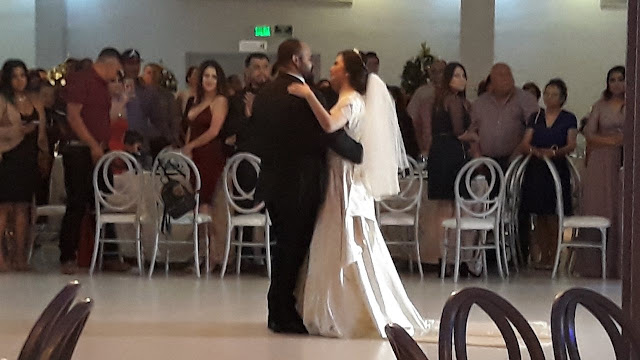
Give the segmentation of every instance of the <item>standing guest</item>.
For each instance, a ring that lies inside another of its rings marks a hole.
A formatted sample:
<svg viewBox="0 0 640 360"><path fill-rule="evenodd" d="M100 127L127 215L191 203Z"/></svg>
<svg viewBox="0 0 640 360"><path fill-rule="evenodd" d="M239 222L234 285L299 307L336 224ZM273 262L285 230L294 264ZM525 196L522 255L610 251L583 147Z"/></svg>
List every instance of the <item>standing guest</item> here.
<svg viewBox="0 0 640 360"><path fill-rule="evenodd" d="M186 116L186 112L188 112L187 107L189 100L193 103L193 99L196 95L198 80L197 66L190 66L187 71L185 78L187 84L187 88L183 90L178 93L177 98L181 108L182 113Z"/></svg>
<svg viewBox="0 0 640 360"><path fill-rule="evenodd" d="M233 74L228 77L227 82L229 84L230 92L230 96L232 96L239 92L243 90L244 86L241 79L237 74Z"/></svg>
<svg viewBox="0 0 640 360"><path fill-rule="evenodd" d="M180 131L181 117L179 105L173 93L162 85L163 75L164 70L159 64L151 63L145 66L142 79L148 91L152 94L151 99L150 117L151 125L148 133L144 134L149 140L149 147L153 159L164 148L171 145L178 146L181 138Z"/></svg>
<svg viewBox="0 0 640 360"><path fill-rule="evenodd" d="M421 154L426 157L429 152L431 144L431 107L433 103L435 95L435 89L441 85L443 81L444 70L447 63L443 60L436 60L428 69L429 80L427 84L420 86L413 94L407 108L407 113L411 116L416 133L416 137L419 145Z"/></svg>
<svg viewBox="0 0 640 360"><path fill-rule="evenodd" d="M112 151L116 150L120 151L124 150L124 136L128 129L126 106L128 99L127 95L125 94L123 80L120 76L116 80L112 81L108 84L109 92L111 96L111 103L110 114L111 124L110 128L111 132L108 148Z"/></svg>
<svg viewBox="0 0 640 360"><path fill-rule="evenodd" d="M610 219L612 223L608 233L607 250L607 277L620 279L622 270L621 193L621 177L623 134L625 115L625 67L617 66L607 72L607 86L601 99L595 103L584 130L587 143L587 152L585 173L583 177L583 189L581 210L584 214L602 216ZM594 277L601 276L600 259L600 252L590 249L578 249L574 272L582 276ZM580 236L584 241L600 242L599 232L592 232L586 230L580 230Z"/></svg>
<svg viewBox="0 0 640 360"><path fill-rule="evenodd" d="M66 87L67 115L73 138L64 148L63 161L67 199L66 204L66 212L62 221L60 236L60 260L62 264L61 271L65 274L73 274L77 272L76 255L81 234L81 224L87 210L94 206L92 176L94 167L107 150L110 137L110 116L111 98L108 88L109 82L115 81L122 68L119 52L112 48L105 48L100 53L96 61L91 68L77 72L70 80ZM105 270L127 271L130 267L112 256L105 261ZM105 252L117 252L117 244L105 244Z"/></svg>
<svg viewBox="0 0 640 360"><path fill-rule="evenodd" d="M562 79L552 79L545 87L543 100L546 107L533 115L528 124L521 146L521 150L524 155L534 155L527 166L522 187L522 199L524 212L528 214L536 214L536 224L534 233L531 239L530 254L534 267L545 269L552 269L557 246L558 220L556 213L556 197L554 181L543 157L551 159L559 173L562 188L564 213L567 217L573 214L570 169L566 155L570 154L576 147L577 132L577 119L573 113L563 110L564 105L567 99L567 87Z"/></svg>
<svg viewBox="0 0 640 360"><path fill-rule="evenodd" d="M488 91L490 91L491 82L491 78L489 74L486 79L479 82L477 89L477 97L479 97Z"/></svg>
<svg viewBox="0 0 640 360"><path fill-rule="evenodd" d="M152 118L155 113L153 113L154 99L154 92L146 86L140 77L141 65L142 60L139 52L134 49L127 49L122 54L122 64L124 72L124 80L125 92L129 100L127 103L127 118L130 129L142 134L145 139L145 150L149 151L151 137L155 137L156 133L152 126L158 121Z"/></svg>
<svg viewBox="0 0 640 360"><path fill-rule="evenodd" d="M514 155L523 137L527 122L533 114L537 112L539 107L534 97L529 93L515 87L514 79L510 67L502 62L494 65L490 73L491 83L490 90L475 101L471 110L471 124L470 131L475 132L479 137L479 145L473 147L475 156L486 156L492 158L498 162L505 172L508 166L510 158Z"/></svg>
<svg viewBox="0 0 640 360"><path fill-rule="evenodd" d="M85 59L80 60L78 64L77 65L77 71L87 70L88 69L92 67L93 63L92 59L88 58L83 58Z"/></svg>
<svg viewBox="0 0 640 360"><path fill-rule="evenodd" d="M217 183L222 174L226 160L223 145L224 139L219 135L227 116L229 107L227 96L228 90L224 71L216 61L208 60L201 64L199 71L200 77L198 85L196 100L188 115L191 129L191 137L182 149L183 154L192 157L200 172L202 181L200 196L202 203L201 212L210 214L210 206Z"/></svg>
<svg viewBox="0 0 640 360"><path fill-rule="evenodd" d="M316 84L316 88L322 95L325 99L327 109L331 109L337 102L339 97L338 93L332 88L330 81L326 79L322 79Z"/></svg>
<svg viewBox="0 0 640 360"><path fill-rule="evenodd" d="M530 92L539 102L540 99L542 94L539 87L533 82L527 82L522 86L522 90Z"/></svg>
<svg viewBox="0 0 640 360"><path fill-rule="evenodd" d="M407 112L406 107L407 102L406 97L401 88L397 86L390 86L388 88L395 102L396 108L396 113L398 118L399 126L401 132L406 153L414 159L417 159L420 154L420 150L417 143L415 130L411 118Z"/></svg>
<svg viewBox="0 0 640 360"><path fill-rule="evenodd" d="M38 137L46 137L44 119L44 110L40 102L30 99L26 92L27 82L27 69L23 61L11 59L5 62L2 68L2 75L0 83L0 256L0 272L5 272L12 268L19 271L28 271L29 267L27 260L29 243L30 207L40 177L38 171ZM9 214L13 214L13 225L15 236L15 249L8 255L9 259L4 258L5 240L4 235L8 225Z"/></svg>
<svg viewBox="0 0 640 360"><path fill-rule="evenodd" d="M252 116L253 102L257 93L270 81L270 59L265 53L251 53L246 58L244 63L245 69L246 87L229 99L229 115L223 130L225 138L236 135L235 146L237 152L252 152L251 140L246 127Z"/></svg>
<svg viewBox="0 0 640 360"><path fill-rule="evenodd" d="M376 52L371 51L364 54L363 59L365 63L367 69L369 73L373 73L378 74L380 65L380 61Z"/></svg>

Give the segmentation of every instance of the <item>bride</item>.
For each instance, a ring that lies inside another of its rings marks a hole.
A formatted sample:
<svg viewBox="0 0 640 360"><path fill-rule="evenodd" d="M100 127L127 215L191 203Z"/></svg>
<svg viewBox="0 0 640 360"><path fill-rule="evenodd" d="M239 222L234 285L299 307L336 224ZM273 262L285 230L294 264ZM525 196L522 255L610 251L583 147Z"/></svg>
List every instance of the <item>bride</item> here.
<svg viewBox="0 0 640 360"><path fill-rule="evenodd" d="M382 80L376 74L368 74L360 55L354 51L349 50L339 53L330 71L332 87L339 92L339 100L330 112L326 111L307 84L291 84L288 89L291 94L306 99L323 129L330 134L342 128L364 146L363 164L355 165L332 152L328 154L328 181L325 199L318 216L310 248L308 270L302 272L301 287L302 293L298 301L304 324L310 334L341 338L386 337L384 327L390 323L396 323L404 327L411 335L420 336L429 332L434 322L424 320L408 298L388 250L376 219L374 200L399 193L397 170L408 167L393 102Z"/></svg>

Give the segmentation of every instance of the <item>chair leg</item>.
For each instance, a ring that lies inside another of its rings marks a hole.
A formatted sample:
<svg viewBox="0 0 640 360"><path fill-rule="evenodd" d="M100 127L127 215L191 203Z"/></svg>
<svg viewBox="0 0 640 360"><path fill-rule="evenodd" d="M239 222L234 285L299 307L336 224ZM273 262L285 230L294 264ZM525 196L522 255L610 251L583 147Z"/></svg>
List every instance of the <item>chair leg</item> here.
<svg viewBox="0 0 640 360"><path fill-rule="evenodd" d="M455 255L454 272L454 282L456 283L458 282L460 266L461 250L461 231L458 227L456 230L456 246L455 251L456 251Z"/></svg>
<svg viewBox="0 0 640 360"><path fill-rule="evenodd" d="M419 270L420 278L423 280L424 276L421 259L420 250L419 235L419 231L418 222L416 221L414 225L415 232L414 237L416 251L416 255L418 270Z"/></svg>
<svg viewBox="0 0 640 360"><path fill-rule="evenodd" d="M101 272L103 270L104 252L104 243L102 240L100 243L99 249L98 268Z"/></svg>
<svg viewBox="0 0 640 360"><path fill-rule="evenodd" d="M167 247L165 253L165 276L167 276L169 275L170 265L170 250L168 246Z"/></svg>
<svg viewBox="0 0 640 360"><path fill-rule="evenodd" d="M501 249L500 250L502 253L502 258L504 265L504 269L507 277L510 275L508 257L507 259L506 243L506 239L505 232L504 223L500 222L499 227L500 225L500 231L497 237Z"/></svg>
<svg viewBox="0 0 640 360"><path fill-rule="evenodd" d="M448 241L448 228L445 228L444 231L443 246L441 264L441 279L444 281L446 273L447 258L448 254L447 255Z"/></svg>
<svg viewBox="0 0 640 360"><path fill-rule="evenodd" d="M270 226L267 224L265 227L265 236L264 234L265 242L265 260L267 268L267 274L269 279L271 279L271 272L272 270L271 265L270 234Z"/></svg>
<svg viewBox="0 0 640 360"><path fill-rule="evenodd" d="M602 279L606 281L607 257L607 229L600 228L601 235L601 239L602 243L601 249L602 271Z"/></svg>
<svg viewBox="0 0 640 360"><path fill-rule="evenodd" d="M205 245L206 249L205 256L205 262L206 260L205 268L206 274L209 275L211 270L210 267L210 243L209 228L209 224L205 222Z"/></svg>
<svg viewBox="0 0 640 360"><path fill-rule="evenodd" d="M501 256L500 236L498 232L499 229L494 229L493 233L494 237L494 241L496 256L497 265L500 277L503 279L505 278L505 274L503 270L502 261ZM505 266L508 267L508 264L505 263ZM486 231L485 233L485 239L486 237ZM508 268L507 270L507 275L508 273ZM486 255L486 250L485 253Z"/></svg>
<svg viewBox="0 0 640 360"><path fill-rule="evenodd" d="M136 245L137 259L139 274L140 276L144 276L144 272L142 252L141 231L141 225L139 221L137 221L136 224Z"/></svg>
<svg viewBox="0 0 640 360"><path fill-rule="evenodd" d="M93 275L95 268L99 249L101 228L101 223L97 221L95 230L94 247L93 252L92 259L89 272L90 275Z"/></svg>
<svg viewBox="0 0 640 360"><path fill-rule="evenodd" d="M481 250L482 254L483 271L483 275L485 279L488 279L488 264L487 260L486 249L483 249Z"/></svg>
<svg viewBox="0 0 640 360"><path fill-rule="evenodd" d="M159 232L156 230L155 236L154 247L152 254L149 272L149 278L151 278L153 274L156 262L159 244Z"/></svg>
<svg viewBox="0 0 640 360"><path fill-rule="evenodd" d="M520 263L519 259L521 255L519 255L519 245L515 242L519 242L517 238L517 234L515 229L515 225L511 224L509 226L509 232L510 250L512 259L514 263L514 267L517 273L519 270Z"/></svg>
<svg viewBox="0 0 640 360"><path fill-rule="evenodd" d="M195 271L197 278L201 277L200 271L199 250L199 234L198 236L199 227L196 220L194 224L194 231L193 235L194 245L194 261Z"/></svg>
<svg viewBox="0 0 640 360"><path fill-rule="evenodd" d="M231 238L233 230L233 226L229 223L228 222L227 228L227 232L225 248L225 252L224 254L222 266L220 272L220 279L224 278L228 262L231 244Z"/></svg>
<svg viewBox="0 0 640 360"><path fill-rule="evenodd" d="M557 275L558 270L560 261L560 258L563 246L563 238L564 228L563 226L559 232L558 239L557 244L558 242L557 248L552 274L552 279L555 279Z"/></svg>
<svg viewBox="0 0 640 360"><path fill-rule="evenodd" d="M243 247L243 238L244 228L243 226L239 226L236 230L237 241L239 245L236 246L237 256L236 270L236 274L240 274L241 268L242 251Z"/></svg>

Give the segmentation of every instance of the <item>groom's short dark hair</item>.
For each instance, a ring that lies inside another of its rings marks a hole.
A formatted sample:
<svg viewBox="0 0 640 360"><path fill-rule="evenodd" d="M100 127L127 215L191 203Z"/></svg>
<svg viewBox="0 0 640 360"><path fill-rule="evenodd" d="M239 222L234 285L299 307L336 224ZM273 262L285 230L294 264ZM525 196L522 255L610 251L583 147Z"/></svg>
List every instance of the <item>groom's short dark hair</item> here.
<svg viewBox="0 0 640 360"><path fill-rule="evenodd" d="M283 41L278 48L277 59L273 67L273 71L274 73L280 70L280 68L290 64L294 55L300 55L303 49L302 42L297 39L294 38Z"/></svg>

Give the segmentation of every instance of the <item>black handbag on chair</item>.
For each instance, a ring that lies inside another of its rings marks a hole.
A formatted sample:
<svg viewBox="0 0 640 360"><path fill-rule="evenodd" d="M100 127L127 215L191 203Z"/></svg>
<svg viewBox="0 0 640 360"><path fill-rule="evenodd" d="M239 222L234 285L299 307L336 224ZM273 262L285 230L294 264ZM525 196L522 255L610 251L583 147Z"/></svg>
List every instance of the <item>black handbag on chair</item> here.
<svg viewBox="0 0 640 360"><path fill-rule="evenodd" d="M179 176L186 179L186 175L176 166L169 161L163 164L162 161L159 161L159 168L162 169L163 175L162 181L163 185L161 191L161 197L164 207L161 229L163 233L166 231L171 232L171 226L170 222L171 218L176 219L180 218L189 212L194 210L196 203L195 194L190 184L175 179L170 175ZM171 168L169 172L167 168ZM173 175L170 171L174 171Z"/></svg>

